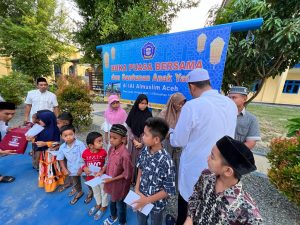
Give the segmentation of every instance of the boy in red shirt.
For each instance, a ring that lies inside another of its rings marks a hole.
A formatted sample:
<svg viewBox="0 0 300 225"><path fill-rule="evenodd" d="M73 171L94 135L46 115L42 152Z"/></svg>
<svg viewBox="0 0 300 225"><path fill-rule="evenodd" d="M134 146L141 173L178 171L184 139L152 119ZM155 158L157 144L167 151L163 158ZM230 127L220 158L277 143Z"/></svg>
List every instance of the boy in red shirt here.
<svg viewBox="0 0 300 225"><path fill-rule="evenodd" d="M99 172L104 167L107 154L103 147L103 139L101 134L97 132L90 132L87 136L86 142L88 147L83 153L82 156L85 164L82 168L87 175L86 180L88 181L94 178L98 174L94 174L90 171L89 166L93 165L94 166L99 167ZM99 220L104 213L107 208L108 204L108 195L104 191L104 184L100 184L92 188L94 197L96 201L96 205L89 210L89 214L90 216L94 215L94 219Z"/></svg>

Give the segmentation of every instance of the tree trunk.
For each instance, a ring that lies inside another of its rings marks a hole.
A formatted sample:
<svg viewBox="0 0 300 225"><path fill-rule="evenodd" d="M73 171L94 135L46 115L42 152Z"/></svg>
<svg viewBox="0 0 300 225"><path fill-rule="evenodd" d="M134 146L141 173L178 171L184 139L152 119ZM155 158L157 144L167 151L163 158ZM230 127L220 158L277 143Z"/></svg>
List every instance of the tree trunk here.
<svg viewBox="0 0 300 225"><path fill-rule="evenodd" d="M259 94L262 89L262 88L264 85L267 79L268 78L263 78L260 83L258 87L258 89L250 99L249 98L245 104L246 107L258 94Z"/></svg>

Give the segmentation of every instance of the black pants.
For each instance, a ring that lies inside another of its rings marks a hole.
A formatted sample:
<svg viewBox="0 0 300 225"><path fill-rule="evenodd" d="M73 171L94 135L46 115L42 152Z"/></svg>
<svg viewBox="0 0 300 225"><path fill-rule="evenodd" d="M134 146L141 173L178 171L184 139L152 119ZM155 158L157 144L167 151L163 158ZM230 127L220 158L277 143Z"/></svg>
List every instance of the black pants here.
<svg viewBox="0 0 300 225"><path fill-rule="evenodd" d="M126 202L125 204L123 200L119 201L113 202L110 202L110 206L111 216L114 218L118 217L120 225L121 224L126 224L126 211L127 207Z"/></svg>
<svg viewBox="0 0 300 225"><path fill-rule="evenodd" d="M186 202L180 194L179 192L178 199L178 215L176 225L183 225L187 217L188 203L189 202Z"/></svg>

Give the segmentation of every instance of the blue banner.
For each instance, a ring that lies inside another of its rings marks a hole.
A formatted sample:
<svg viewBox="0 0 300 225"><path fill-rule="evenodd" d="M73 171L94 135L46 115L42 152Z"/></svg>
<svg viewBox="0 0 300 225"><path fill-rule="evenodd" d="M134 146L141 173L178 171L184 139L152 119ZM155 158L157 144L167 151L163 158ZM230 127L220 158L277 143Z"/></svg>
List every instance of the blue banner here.
<svg viewBox="0 0 300 225"><path fill-rule="evenodd" d="M222 27L211 27L183 32L153 36L127 41L109 44L101 46L102 52L104 79L104 89L106 98L113 93L119 95L123 102L132 104L138 95L142 93L146 94L149 99L149 106L155 108L161 108L167 101L170 95L176 92L181 92L189 99L191 98L186 81L188 72L197 68L203 68L208 70L212 86L215 89L220 90L222 83L223 74L231 26L224 26Z"/></svg>

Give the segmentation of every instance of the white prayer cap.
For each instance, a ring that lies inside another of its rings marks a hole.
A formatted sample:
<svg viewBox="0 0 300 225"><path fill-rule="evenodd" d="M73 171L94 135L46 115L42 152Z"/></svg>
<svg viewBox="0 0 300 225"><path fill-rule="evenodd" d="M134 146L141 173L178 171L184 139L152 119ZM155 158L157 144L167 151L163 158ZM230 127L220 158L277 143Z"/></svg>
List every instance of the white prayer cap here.
<svg viewBox="0 0 300 225"><path fill-rule="evenodd" d="M200 68L198 68L193 70L188 73L188 83L195 82L203 81L208 80L210 80L209 75L207 70Z"/></svg>

